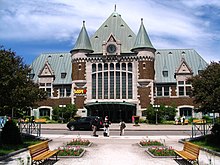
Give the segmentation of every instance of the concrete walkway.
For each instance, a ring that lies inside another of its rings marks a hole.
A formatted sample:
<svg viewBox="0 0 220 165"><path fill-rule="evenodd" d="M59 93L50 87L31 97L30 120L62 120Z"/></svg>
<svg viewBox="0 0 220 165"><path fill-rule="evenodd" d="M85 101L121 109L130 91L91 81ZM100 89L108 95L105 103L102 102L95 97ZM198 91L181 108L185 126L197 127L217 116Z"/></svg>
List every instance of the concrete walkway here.
<svg viewBox="0 0 220 165"><path fill-rule="evenodd" d="M117 136L103 137L102 135L98 137L93 137L89 135L82 135L81 138L90 140L94 144L90 147L86 148L86 152L82 158L62 158L52 164L59 165L68 165L72 164L77 165L114 165L120 164L121 165L135 165L139 164L158 165L162 165L183 164L183 162L178 162L171 158L153 158L145 152L145 149L137 145L142 140L151 139L158 140L165 143L167 146L171 146L175 149L180 150L183 148L183 144L179 143L178 144L178 140L185 138L189 138L189 136ZM55 135L43 134L42 137L49 138L53 140L49 143L51 149L55 149L74 138L78 138L78 135ZM131 124L127 124L126 129L135 130L140 129L147 130L145 129L160 130L164 130L168 129L171 130L186 129L190 129L190 126L175 126L153 125L142 125L137 128ZM207 165L210 163L209 160L210 159L212 164L215 165L220 164L220 157L215 156L200 150L199 163L201 165ZM30 154L26 151L21 153L10 158L0 162L0 164L18 165L18 158L22 158L26 161L28 155ZM62 124L54 125L46 124L41 126L44 129L66 129L66 125ZM118 124L111 124L111 130L118 129Z"/></svg>

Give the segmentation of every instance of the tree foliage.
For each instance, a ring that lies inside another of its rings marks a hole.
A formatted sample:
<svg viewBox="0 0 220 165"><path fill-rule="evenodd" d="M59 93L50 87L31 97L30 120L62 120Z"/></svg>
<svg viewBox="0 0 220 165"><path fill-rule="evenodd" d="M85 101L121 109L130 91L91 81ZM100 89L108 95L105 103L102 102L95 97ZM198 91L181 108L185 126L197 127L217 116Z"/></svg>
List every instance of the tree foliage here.
<svg viewBox="0 0 220 165"><path fill-rule="evenodd" d="M38 85L33 82L28 76L30 72L30 67L22 62L23 59L19 56L16 55L16 53L10 50L5 50L2 46L0 49L0 87L1 85L0 92L0 99L1 97L0 106L0 111L1 115L11 114L13 108L15 114L18 114L19 110L21 112L26 109L33 106L35 102L40 101L46 98L46 94L44 91L40 90Z"/></svg>
<svg viewBox="0 0 220 165"><path fill-rule="evenodd" d="M192 84L193 89L192 90L192 97L193 95L195 99L195 103L198 103L200 106L198 110L198 111L207 112L220 112L220 62L211 62L211 64L203 71L190 79L189 80Z"/></svg>
<svg viewBox="0 0 220 165"><path fill-rule="evenodd" d="M67 107L55 107L53 110L53 119L56 120L60 121L67 122L76 115L77 109L75 105L76 104L69 104L67 105L65 106Z"/></svg>
<svg viewBox="0 0 220 165"><path fill-rule="evenodd" d="M176 114L176 110L175 106L171 106L159 105L161 106L157 108L157 109L152 106L151 104L146 110L145 113L145 115L149 123L155 123L156 117L156 112L157 114L157 119L158 123L162 123L162 121L169 120L174 120L174 118Z"/></svg>

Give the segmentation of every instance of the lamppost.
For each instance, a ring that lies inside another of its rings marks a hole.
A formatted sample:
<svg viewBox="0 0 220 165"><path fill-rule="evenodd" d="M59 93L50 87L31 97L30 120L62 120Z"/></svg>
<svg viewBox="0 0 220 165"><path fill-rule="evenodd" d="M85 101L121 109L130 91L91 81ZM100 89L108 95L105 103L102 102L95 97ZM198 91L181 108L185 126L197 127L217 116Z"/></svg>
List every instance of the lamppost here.
<svg viewBox="0 0 220 165"><path fill-rule="evenodd" d="M158 123L157 118L158 118L157 114L159 110L160 105L153 105L153 108L155 108L155 119L156 117L155 122L157 126Z"/></svg>

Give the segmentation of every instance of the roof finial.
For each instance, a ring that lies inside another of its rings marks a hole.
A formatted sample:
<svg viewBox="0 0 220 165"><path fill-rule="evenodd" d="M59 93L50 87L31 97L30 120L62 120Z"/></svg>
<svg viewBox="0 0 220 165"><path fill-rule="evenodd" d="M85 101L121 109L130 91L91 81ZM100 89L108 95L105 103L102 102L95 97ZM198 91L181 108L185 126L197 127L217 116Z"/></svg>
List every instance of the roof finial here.
<svg viewBox="0 0 220 165"><path fill-rule="evenodd" d="M83 19L83 27L85 27L85 21Z"/></svg>
<svg viewBox="0 0 220 165"><path fill-rule="evenodd" d="M116 12L116 3L115 5L114 12Z"/></svg>
<svg viewBox="0 0 220 165"><path fill-rule="evenodd" d="M141 18L141 24L143 24L143 18Z"/></svg>

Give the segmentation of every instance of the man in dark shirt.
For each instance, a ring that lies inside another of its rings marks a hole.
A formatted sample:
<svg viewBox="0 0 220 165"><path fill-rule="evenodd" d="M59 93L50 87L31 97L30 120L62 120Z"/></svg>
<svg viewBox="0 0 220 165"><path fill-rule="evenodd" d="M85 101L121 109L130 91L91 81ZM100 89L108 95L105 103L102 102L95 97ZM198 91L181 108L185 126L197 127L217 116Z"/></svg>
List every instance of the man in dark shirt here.
<svg viewBox="0 0 220 165"><path fill-rule="evenodd" d="M93 133L92 133L94 137L95 135L97 137L99 135L96 134L98 123L98 119L96 118L94 119L93 119L91 124L92 126Z"/></svg>

